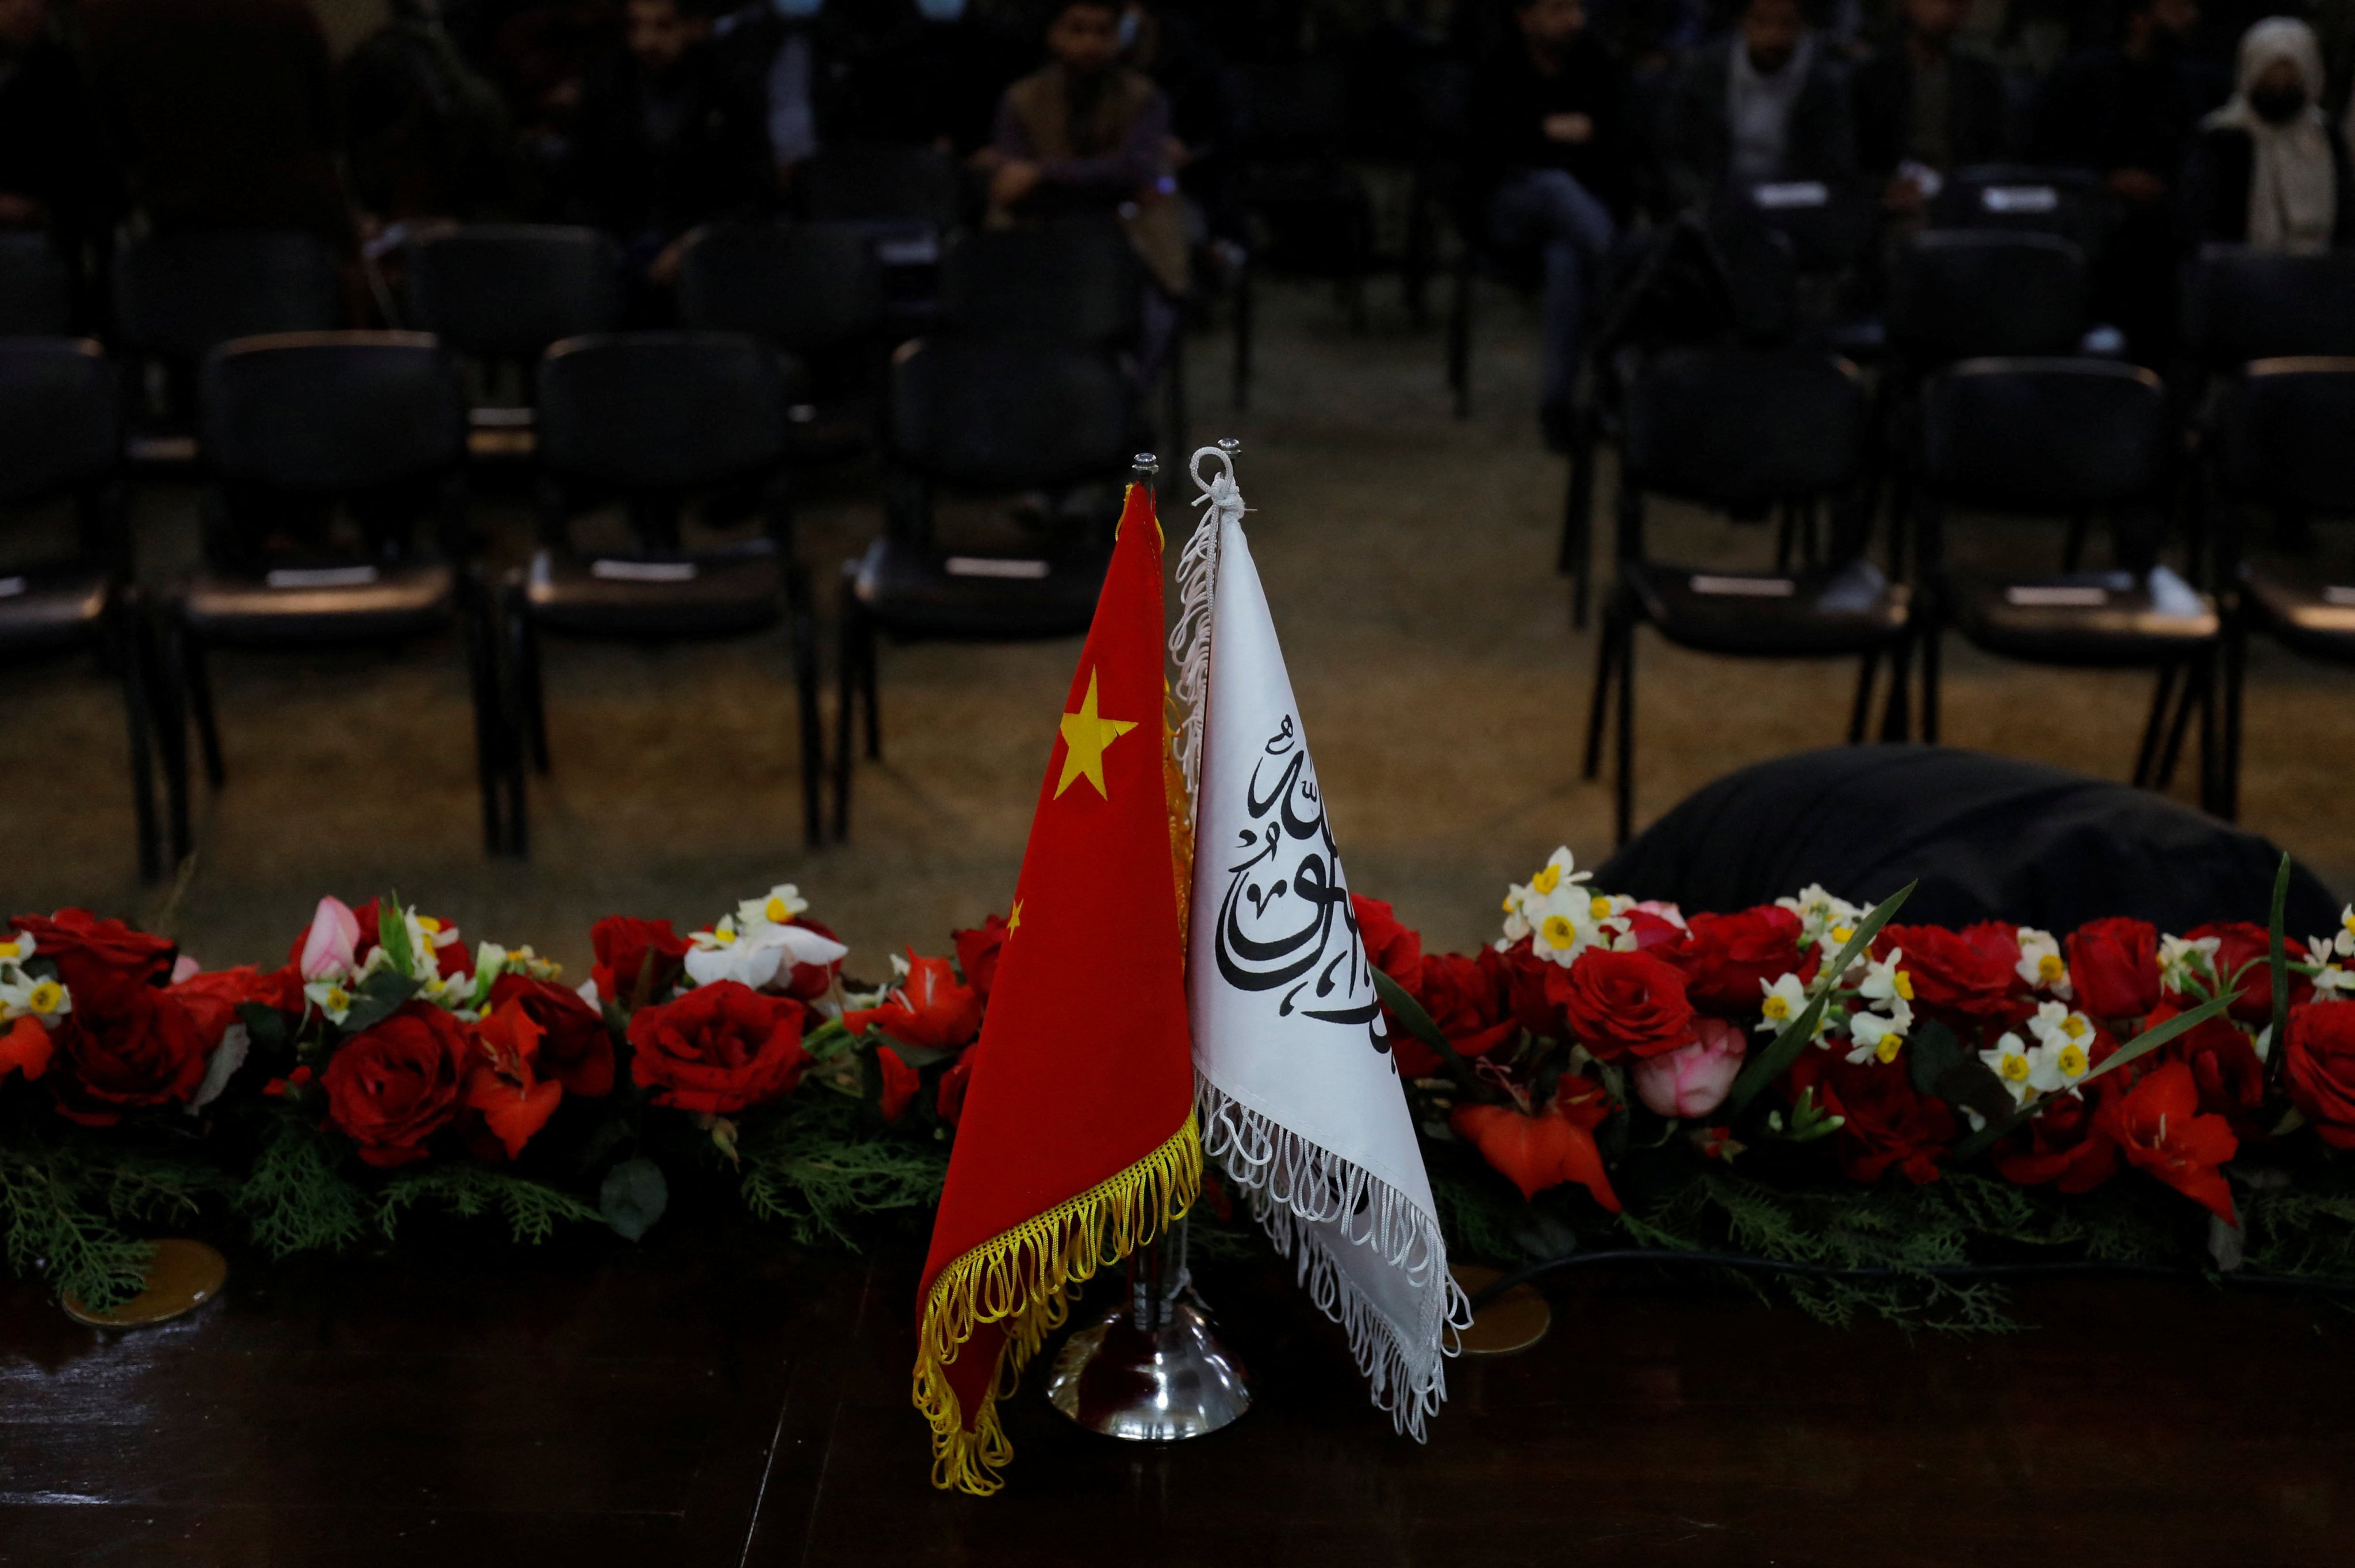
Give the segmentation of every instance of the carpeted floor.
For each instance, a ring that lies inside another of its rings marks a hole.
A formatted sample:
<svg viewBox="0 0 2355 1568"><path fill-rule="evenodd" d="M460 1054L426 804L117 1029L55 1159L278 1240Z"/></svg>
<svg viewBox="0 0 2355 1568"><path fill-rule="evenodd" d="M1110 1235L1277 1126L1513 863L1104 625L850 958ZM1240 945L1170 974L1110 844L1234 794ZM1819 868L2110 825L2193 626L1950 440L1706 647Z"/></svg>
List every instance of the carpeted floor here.
<svg viewBox="0 0 2355 1568"><path fill-rule="evenodd" d="M853 842L812 854L799 842L790 692L783 636L660 650L552 644L548 679L554 775L535 785L534 855L527 865L482 857L465 692L455 641L334 658L218 657L215 672L229 783L197 799L198 853L175 886L142 889L135 881L119 703L93 668L50 665L0 680L0 908L86 905L171 932L209 965L273 959L325 891L356 900L389 888L485 936L582 963L592 919L620 910L700 925L773 881L795 881L877 974L900 943L943 951L946 931L1006 904L1077 645L886 647L882 658L885 761L859 768ZM1239 436L1252 536L1353 886L1392 901L1437 944L1463 948L1493 934L1497 894L1560 842L1593 863L1610 849L1608 791L1578 778L1593 635L1571 630L1565 582L1552 572L1564 470L1535 436L1531 311L1501 292L1484 306L1473 419L1449 418L1437 327L1413 333L1386 291L1361 336L1322 289L1267 289L1252 409L1227 409L1224 337L1196 341L1194 437ZM1843 734L1854 666L1740 663L1675 652L1646 635L1640 652L1638 822L1726 770ZM2349 676L2258 647L2252 664L2243 817L2342 888L2355 886L2355 820L2344 807L2355 742ZM2150 689L2146 676L2024 669L1976 656L1949 641L1946 740L2121 778L2127 773ZM804 517L805 551L824 582L880 524L873 468L861 464L814 478ZM1658 554L1727 564L1762 561L1772 550L1764 531L1663 506L1652 533ZM193 557L197 496L186 487L149 490L137 508L143 577L163 579ZM1971 550L2028 565L2057 557L2058 525L1967 529ZM520 559L530 535L522 507L493 497L480 508L503 556ZM1174 483L1163 501L1173 547L1194 514Z"/></svg>

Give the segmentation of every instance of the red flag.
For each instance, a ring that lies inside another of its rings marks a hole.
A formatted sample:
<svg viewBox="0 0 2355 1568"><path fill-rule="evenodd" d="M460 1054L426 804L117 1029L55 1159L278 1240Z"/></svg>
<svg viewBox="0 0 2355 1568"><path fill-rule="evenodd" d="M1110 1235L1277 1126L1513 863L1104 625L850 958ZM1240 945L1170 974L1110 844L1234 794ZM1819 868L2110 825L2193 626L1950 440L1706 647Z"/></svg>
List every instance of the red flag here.
<svg viewBox="0 0 2355 1568"><path fill-rule="evenodd" d="M1149 491L1131 486L1109 570L1044 778L959 1127L922 1285L914 1401L933 1426L934 1484L987 1495L1011 1453L994 1405L1063 1316L1080 1283L1156 1235L1194 1200L1201 1169L1164 759L1164 630L1160 534Z"/></svg>

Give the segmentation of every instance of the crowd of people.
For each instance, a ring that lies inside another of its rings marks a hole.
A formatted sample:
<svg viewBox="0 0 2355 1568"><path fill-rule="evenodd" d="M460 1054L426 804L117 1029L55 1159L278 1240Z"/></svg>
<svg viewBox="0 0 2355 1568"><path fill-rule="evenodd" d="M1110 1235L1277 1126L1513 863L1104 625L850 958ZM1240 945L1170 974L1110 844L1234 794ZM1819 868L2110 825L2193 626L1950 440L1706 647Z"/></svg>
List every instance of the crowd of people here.
<svg viewBox="0 0 2355 1568"><path fill-rule="evenodd" d="M1962 166L2020 159L2095 171L2114 207L2111 238L2095 260L2099 309L2139 343L2164 334L2176 262L2208 241L2315 251L2355 238L2345 107L2355 48L2355 3L2316 0L2310 16L2253 18L2204 0L1466 0L1448 13L1327 0L409 0L339 60L305 0L0 0L0 226L45 228L94 266L123 227L249 226L315 229L347 252L417 219L549 219L594 224L614 236L645 297L659 297L691 235L711 221L795 213L812 158L833 145L890 143L935 148L958 161L983 222L1102 212L1122 219L1164 294L1181 297L1247 249L1254 73L1324 59L1345 67L1348 119L1369 144L1411 142L1446 166L1465 238L1542 259L1549 422L1561 418L1604 262L1646 225L1708 203L1730 182L1817 181L1874 192L1891 233L1919 223L1945 177Z"/></svg>

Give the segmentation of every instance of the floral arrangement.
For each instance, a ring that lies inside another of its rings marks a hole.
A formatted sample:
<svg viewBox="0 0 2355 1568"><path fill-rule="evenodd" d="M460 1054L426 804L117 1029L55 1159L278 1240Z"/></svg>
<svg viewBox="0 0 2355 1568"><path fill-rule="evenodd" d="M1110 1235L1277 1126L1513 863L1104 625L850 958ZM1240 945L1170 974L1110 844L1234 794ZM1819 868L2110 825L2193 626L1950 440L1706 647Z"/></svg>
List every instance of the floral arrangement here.
<svg viewBox="0 0 2355 1568"><path fill-rule="evenodd" d="M2355 1280L2355 907L2336 932L2293 945L2275 925L2214 924L2172 937L2134 919L2100 919L2064 936L1991 921L1960 930L1896 922L1905 895L1857 906L1815 887L1748 911L1695 915L1596 889L1564 849L1505 896L1502 935L1476 955L1432 954L1381 901L1352 898L1457 1255L1527 1264L1617 1241L1813 1265L1791 1287L1807 1308L1840 1319L1861 1306L1984 1327L2001 1320L1990 1289L1947 1277L1958 1266L2018 1254L2157 1261ZM842 978L847 950L788 884L694 931L615 916L591 927L592 972L576 987L530 948L464 943L455 927L388 896L357 906L325 897L279 967L207 971L165 940L74 909L0 925L0 1220L11 1265L95 1305L136 1289L144 1251L133 1232L165 1224L225 1224L272 1253L346 1245L421 1209L503 1216L519 1242L581 1222L641 1236L683 1185L721 1187L804 1239L849 1239L855 1215L928 1215L960 1114L1007 922L952 933L954 957L894 956L894 983L865 991Z"/></svg>

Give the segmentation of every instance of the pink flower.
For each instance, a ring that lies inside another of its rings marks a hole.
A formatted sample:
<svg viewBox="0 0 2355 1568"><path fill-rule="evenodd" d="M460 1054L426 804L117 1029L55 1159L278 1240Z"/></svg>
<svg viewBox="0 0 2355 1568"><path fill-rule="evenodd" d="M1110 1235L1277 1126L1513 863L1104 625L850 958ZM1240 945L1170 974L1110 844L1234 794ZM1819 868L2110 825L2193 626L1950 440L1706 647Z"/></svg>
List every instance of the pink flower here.
<svg viewBox="0 0 2355 1568"><path fill-rule="evenodd" d="M1692 1039L1670 1051L1635 1061L1631 1071L1636 1095L1647 1107L1663 1117L1700 1118L1718 1107L1727 1095L1742 1065L1746 1043L1738 1026L1719 1019L1698 1015L1692 1022Z"/></svg>
<svg viewBox="0 0 2355 1568"><path fill-rule="evenodd" d="M199 961L183 952L176 959L169 983L175 985L182 984L202 972Z"/></svg>
<svg viewBox="0 0 2355 1568"><path fill-rule="evenodd" d="M333 896L322 897L305 938L299 959L299 969L305 980L315 980L347 972L357 966L356 948L360 933L359 920L350 907Z"/></svg>

